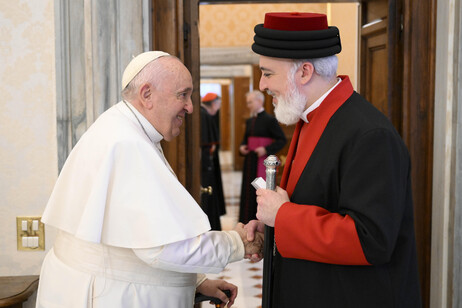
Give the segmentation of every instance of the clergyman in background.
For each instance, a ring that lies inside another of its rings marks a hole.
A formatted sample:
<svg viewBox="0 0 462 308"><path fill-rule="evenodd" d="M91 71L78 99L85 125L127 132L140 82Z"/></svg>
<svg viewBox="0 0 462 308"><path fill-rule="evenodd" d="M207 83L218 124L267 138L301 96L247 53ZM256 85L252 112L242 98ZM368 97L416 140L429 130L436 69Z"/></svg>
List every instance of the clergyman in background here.
<svg viewBox="0 0 462 308"><path fill-rule="evenodd" d="M201 186L205 188L212 187L212 193L202 193L201 198L201 206L208 217L211 225L212 230L221 230L220 216L226 214L225 201L222 182L221 168L220 164L219 153L220 146L219 111L221 107L221 98L215 93L209 92L201 100L201 136L200 140L201 152Z"/></svg>
<svg viewBox="0 0 462 308"><path fill-rule="evenodd" d="M255 90L246 94L246 103L251 115L246 121L245 133L239 148L240 154L245 156L242 174L242 180L240 200L239 221L245 224L251 220L256 219L257 204L256 199L256 190L251 184L256 177L261 177L266 180L265 167L263 163L267 156L275 154L281 150L285 145L287 140L283 131L275 117L267 113L264 108L264 96L262 92Z"/></svg>

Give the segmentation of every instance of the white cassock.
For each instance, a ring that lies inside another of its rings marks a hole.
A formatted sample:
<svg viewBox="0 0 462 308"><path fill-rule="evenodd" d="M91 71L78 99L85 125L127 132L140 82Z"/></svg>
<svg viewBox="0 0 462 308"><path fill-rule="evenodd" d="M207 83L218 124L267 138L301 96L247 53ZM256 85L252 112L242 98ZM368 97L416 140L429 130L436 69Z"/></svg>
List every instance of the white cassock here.
<svg viewBox="0 0 462 308"><path fill-rule="evenodd" d="M59 229L55 244L46 256L42 266L36 307L129 307L192 308L196 285L204 280L204 275L195 273L218 273L230 262L241 260L244 255L244 247L239 235L234 231L223 232L211 231L207 216L177 179L164 157L159 146L162 137L148 121L131 105L120 102L102 114L81 138L69 156L62 170L42 217L44 223ZM146 131L144 132L137 117Z"/></svg>

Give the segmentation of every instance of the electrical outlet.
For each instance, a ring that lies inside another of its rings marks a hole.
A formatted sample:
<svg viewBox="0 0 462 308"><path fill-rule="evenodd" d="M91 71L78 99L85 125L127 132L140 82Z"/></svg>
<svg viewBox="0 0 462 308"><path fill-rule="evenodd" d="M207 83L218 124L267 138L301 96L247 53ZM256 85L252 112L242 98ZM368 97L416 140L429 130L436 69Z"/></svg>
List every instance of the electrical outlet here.
<svg viewBox="0 0 462 308"><path fill-rule="evenodd" d="M41 217L31 216L24 216L20 217L16 217L17 233L17 249L23 251L32 251L45 250L45 244L44 225L41 221Z"/></svg>

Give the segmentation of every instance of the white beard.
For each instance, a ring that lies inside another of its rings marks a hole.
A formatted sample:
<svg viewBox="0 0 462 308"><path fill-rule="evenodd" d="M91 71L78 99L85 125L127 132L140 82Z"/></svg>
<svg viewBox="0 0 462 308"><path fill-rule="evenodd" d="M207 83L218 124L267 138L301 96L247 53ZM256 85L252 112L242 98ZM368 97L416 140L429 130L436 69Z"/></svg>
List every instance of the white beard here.
<svg viewBox="0 0 462 308"><path fill-rule="evenodd" d="M278 102L276 106L274 111L276 117L278 121L286 125L291 125L297 123L300 119L305 109L307 98L295 87L295 83L292 76L289 81L289 87L288 93L284 96L280 96L276 98Z"/></svg>

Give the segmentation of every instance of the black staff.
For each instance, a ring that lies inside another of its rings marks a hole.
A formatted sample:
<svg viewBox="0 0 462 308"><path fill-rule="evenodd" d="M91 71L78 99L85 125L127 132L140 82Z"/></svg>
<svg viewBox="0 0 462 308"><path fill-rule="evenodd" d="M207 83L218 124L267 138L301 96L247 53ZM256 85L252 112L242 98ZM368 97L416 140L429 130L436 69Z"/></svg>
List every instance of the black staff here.
<svg viewBox="0 0 462 308"><path fill-rule="evenodd" d="M274 227L265 226L264 245L264 253L263 276L263 289L262 308L271 308L272 281L273 273L273 257L275 254L275 250L276 248L274 240ZM264 160L264 164L266 168L266 189L275 190L276 188L275 179L276 181L277 168L280 164L280 160L274 155L270 155Z"/></svg>

